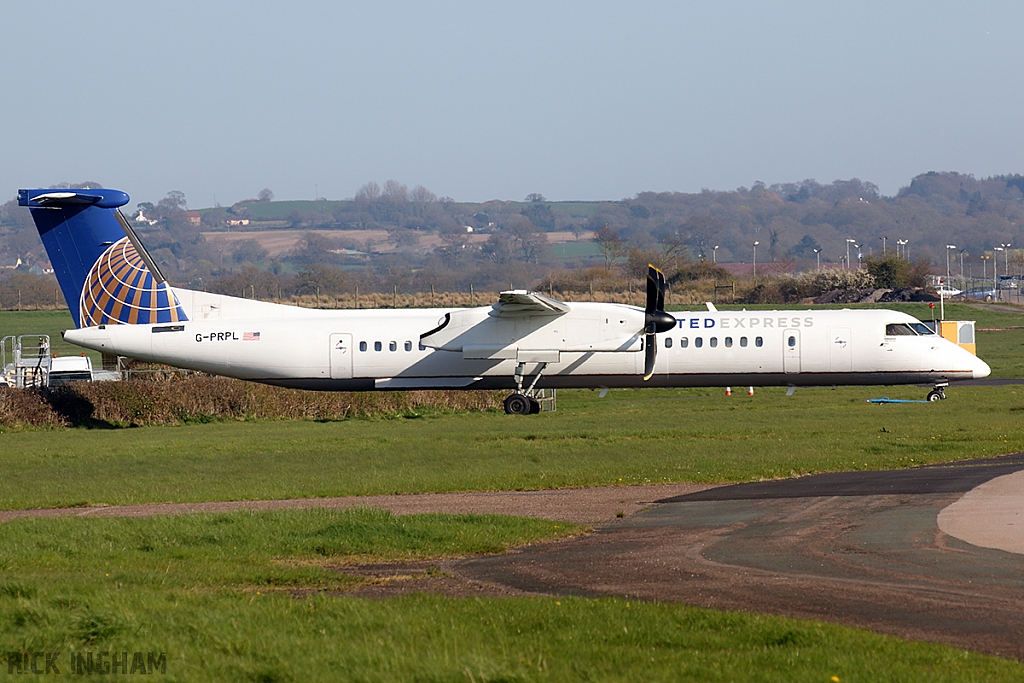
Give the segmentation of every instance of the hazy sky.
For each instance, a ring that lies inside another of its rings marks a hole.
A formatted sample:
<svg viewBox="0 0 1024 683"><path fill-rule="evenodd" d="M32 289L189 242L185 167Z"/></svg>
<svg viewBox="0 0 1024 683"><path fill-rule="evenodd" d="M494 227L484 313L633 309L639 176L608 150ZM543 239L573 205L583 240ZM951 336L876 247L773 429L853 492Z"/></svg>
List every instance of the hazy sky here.
<svg viewBox="0 0 1024 683"><path fill-rule="evenodd" d="M520 199L536 191L553 200L620 199L644 191L729 190L754 183L862 178L891 195L918 173L945 169L985 176L1024 171L1024 3L1018 2L544 2L301 1L281 2L3 2L0 35L0 122L0 197L13 198L18 188L91 180L126 191L138 201L157 201L171 190L182 190L192 208L234 203L269 187L278 199L348 198L365 182L393 179L460 200Z"/></svg>

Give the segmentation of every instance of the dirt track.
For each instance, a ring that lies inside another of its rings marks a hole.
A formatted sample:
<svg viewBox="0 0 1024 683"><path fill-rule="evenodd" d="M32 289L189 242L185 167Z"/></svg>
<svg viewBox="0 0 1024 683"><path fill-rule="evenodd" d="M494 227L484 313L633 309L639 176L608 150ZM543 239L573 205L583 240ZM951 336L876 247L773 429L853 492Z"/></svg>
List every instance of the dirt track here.
<svg viewBox="0 0 1024 683"><path fill-rule="evenodd" d="M141 517L158 515L243 510L303 509L313 508L346 509L358 507L371 507L389 510L396 514L453 513L501 514L567 521L584 525L594 525L635 513L659 499L702 491L712 487L698 484L665 484L661 485L601 487L530 491L466 492L242 501L179 503L159 503L135 505L0 511L0 523L23 517L92 516Z"/></svg>

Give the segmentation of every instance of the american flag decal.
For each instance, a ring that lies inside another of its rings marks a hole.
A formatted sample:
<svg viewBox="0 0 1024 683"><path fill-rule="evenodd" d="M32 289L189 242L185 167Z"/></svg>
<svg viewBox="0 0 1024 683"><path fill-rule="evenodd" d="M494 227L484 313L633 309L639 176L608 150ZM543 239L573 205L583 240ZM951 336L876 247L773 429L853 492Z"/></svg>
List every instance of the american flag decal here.
<svg viewBox="0 0 1024 683"><path fill-rule="evenodd" d="M242 340L245 341L260 341L260 332L244 332Z"/></svg>

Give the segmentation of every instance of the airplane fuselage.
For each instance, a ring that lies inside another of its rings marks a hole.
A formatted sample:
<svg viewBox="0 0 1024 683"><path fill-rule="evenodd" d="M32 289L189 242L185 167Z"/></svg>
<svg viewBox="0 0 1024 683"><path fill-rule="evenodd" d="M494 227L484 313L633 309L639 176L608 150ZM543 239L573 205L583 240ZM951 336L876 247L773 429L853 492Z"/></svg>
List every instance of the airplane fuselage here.
<svg viewBox="0 0 1024 683"><path fill-rule="evenodd" d="M500 320L489 316L493 308L436 309L315 310L174 289L190 319L173 324L99 326L67 331L66 340L99 351L270 384L308 389L349 391L450 388L473 389L513 389L515 368L521 363L527 376L546 364L539 387L550 388L815 385L936 383L987 376L989 367L974 355L937 335L889 335L886 326L919 322L908 314L887 310L675 311L676 327L657 336L658 352L654 375L645 382L641 308L614 304L572 303L570 313L546 319Z"/></svg>

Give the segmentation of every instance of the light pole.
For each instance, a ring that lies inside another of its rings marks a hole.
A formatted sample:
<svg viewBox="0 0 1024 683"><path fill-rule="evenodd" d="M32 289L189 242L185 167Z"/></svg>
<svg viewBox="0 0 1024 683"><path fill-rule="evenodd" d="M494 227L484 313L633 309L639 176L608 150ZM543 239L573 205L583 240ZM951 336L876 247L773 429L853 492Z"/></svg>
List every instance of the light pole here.
<svg viewBox="0 0 1024 683"><path fill-rule="evenodd" d="M1004 275L1009 275L1008 262L1008 256L1009 248L1011 245L1010 243L1000 244L1004 251L1005 260Z"/></svg>
<svg viewBox="0 0 1024 683"><path fill-rule="evenodd" d="M886 248L887 236L883 236L879 238L882 240L883 244L883 259L886 254Z"/></svg>
<svg viewBox="0 0 1024 683"><path fill-rule="evenodd" d="M946 244L946 264L947 268L946 277L946 283L948 287L950 275L950 265L949 254L951 249L956 250L956 245Z"/></svg>
<svg viewBox="0 0 1024 683"><path fill-rule="evenodd" d="M753 267L753 277L756 278L756 248L760 241L753 241L753 259L752 263Z"/></svg>
<svg viewBox="0 0 1024 683"><path fill-rule="evenodd" d="M964 258L966 250L964 249L959 250L960 264L961 288L966 291L966 281L964 275Z"/></svg>
<svg viewBox="0 0 1024 683"><path fill-rule="evenodd" d="M997 272L998 260L998 255L994 252L999 251L1005 251L1004 247L993 247L993 292L994 298L998 296L998 276Z"/></svg>
<svg viewBox="0 0 1024 683"><path fill-rule="evenodd" d="M713 263L717 265L717 250L719 247L719 245L715 245L713 248Z"/></svg>
<svg viewBox="0 0 1024 683"><path fill-rule="evenodd" d="M853 245L856 250L857 248L858 266L858 271L861 270L862 260L862 253L860 244L854 243Z"/></svg>
<svg viewBox="0 0 1024 683"><path fill-rule="evenodd" d="M900 248L907 244L907 240L901 239L897 239L897 258L901 257L900 256ZM905 253L904 254L903 258L906 259ZM905 247L903 251L905 252Z"/></svg>
<svg viewBox="0 0 1024 683"><path fill-rule="evenodd" d="M817 249L813 249L813 251L816 255L816 269L820 271L820 253L821 249L819 248Z"/></svg>
<svg viewBox="0 0 1024 683"><path fill-rule="evenodd" d="M850 244L855 243L855 240L847 237L846 242L846 268L849 269L850 259Z"/></svg>

